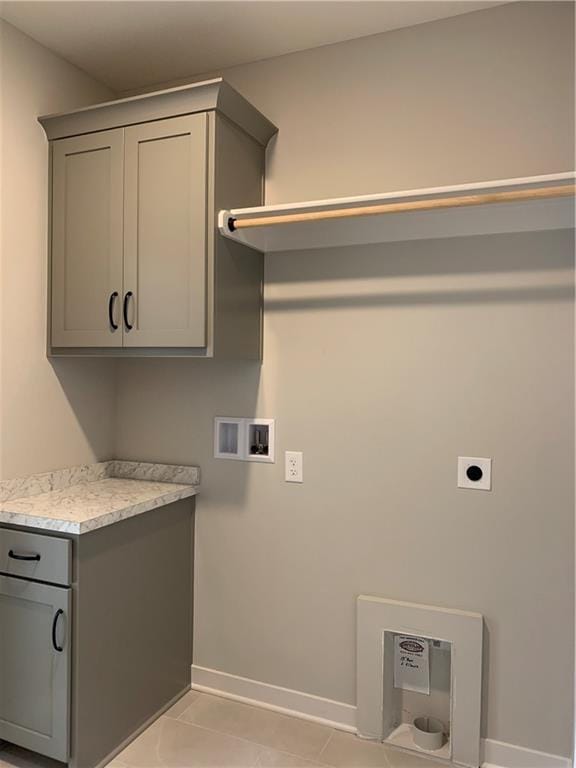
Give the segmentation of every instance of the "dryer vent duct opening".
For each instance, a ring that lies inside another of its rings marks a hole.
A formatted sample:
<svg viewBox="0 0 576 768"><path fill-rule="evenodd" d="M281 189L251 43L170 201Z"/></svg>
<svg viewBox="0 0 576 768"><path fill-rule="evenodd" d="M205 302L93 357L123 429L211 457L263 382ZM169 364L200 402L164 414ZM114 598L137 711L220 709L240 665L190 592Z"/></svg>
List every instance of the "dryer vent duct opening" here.
<svg viewBox="0 0 576 768"><path fill-rule="evenodd" d="M368 596L359 596L357 607L357 722L359 735L417 752L427 751L430 755L472 768L480 766L480 738L483 622L481 614L409 603ZM434 720L441 725L428 731L421 727L425 721L430 726Z"/></svg>

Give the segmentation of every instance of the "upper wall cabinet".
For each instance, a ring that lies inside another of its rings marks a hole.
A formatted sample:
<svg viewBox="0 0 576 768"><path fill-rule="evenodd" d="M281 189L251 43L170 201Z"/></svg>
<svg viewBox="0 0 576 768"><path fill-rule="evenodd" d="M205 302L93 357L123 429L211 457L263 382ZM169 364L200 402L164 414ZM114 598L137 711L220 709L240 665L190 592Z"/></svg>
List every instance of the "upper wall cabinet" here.
<svg viewBox="0 0 576 768"><path fill-rule="evenodd" d="M101 105L67 114L39 118L50 140L51 166L49 355L184 356L260 359L263 255L222 237L217 230L217 211L242 201L247 207L262 204L265 146L277 128L221 79Z"/></svg>
<svg viewBox="0 0 576 768"><path fill-rule="evenodd" d="M114 328L105 309L109 304L112 317L122 288L123 230L123 131L119 129L54 142L52 157L52 344L64 347L110 347L121 343L122 331Z"/></svg>
<svg viewBox="0 0 576 768"><path fill-rule="evenodd" d="M206 323L206 260L196 255L206 253L207 188L207 115L201 113L129 127L125 131L124 246L123 274L124 294L124 345L130 347L205 347L207 342Z"/></svg>

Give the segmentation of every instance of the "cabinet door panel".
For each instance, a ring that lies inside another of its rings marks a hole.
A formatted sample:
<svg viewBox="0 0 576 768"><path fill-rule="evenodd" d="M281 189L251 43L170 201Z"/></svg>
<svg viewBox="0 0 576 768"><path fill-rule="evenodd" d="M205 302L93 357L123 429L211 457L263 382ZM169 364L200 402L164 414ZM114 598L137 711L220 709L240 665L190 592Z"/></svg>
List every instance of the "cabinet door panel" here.
<svg viewBox="0 0 576 768"><path fill-rule="evenodd" d="M123 202L123 129L54 141L53 150L52 254L52 347L122 347L122 328L119 315L122 294ZM114 331L109 318L109 301L113 292L119 293L113 307L113 320L119 327Z"/></svg>
<svg viewBox="0 0 576 768"><path fill-rule="evenodd" d="M206 247L207 119L204 113L127 127L125 134L125 213L124 290L134 294L127 307L128 321L134 328L124 331L124 345L132 347L203 347L206 343Z"/></svg>
<svg viewBox="0 0 576 768"><path fill-rule="evenodd" d="M0 738L62 761L68 759L69 675L70 590L9 577L0 576ZM59 653L53 646L53 629L56 642L63 650Z"/></svg>

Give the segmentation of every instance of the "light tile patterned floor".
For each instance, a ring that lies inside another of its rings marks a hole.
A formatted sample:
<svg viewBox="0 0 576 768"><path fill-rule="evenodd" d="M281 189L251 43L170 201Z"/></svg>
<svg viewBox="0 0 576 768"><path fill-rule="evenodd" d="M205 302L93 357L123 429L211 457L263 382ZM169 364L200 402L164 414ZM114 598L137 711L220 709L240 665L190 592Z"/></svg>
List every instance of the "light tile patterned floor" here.
<svg viewBox="0 0 576 768"><path fill-rule="evenodd" d="M360 740L353 735L314 723L218 697L191 691L155 722L110 763L108 768L438 768L447 764L385 747L379 743ZM0 749L0 768L62 768L62 764L36 756L14 747Z"/></svg>

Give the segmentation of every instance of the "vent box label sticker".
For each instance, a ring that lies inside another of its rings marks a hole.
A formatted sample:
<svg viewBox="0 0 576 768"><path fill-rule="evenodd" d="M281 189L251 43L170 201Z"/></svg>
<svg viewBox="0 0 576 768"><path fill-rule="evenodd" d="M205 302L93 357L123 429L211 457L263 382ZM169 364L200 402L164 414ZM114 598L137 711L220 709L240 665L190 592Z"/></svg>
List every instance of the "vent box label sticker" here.
<svg viewBox="0 0 576 768"><path fill-rule="evenodd" d="M394 639L394 687L405 690L426 694L430 694L429 649L429 640L417 637L402 635L396 635Z"/></svg>

